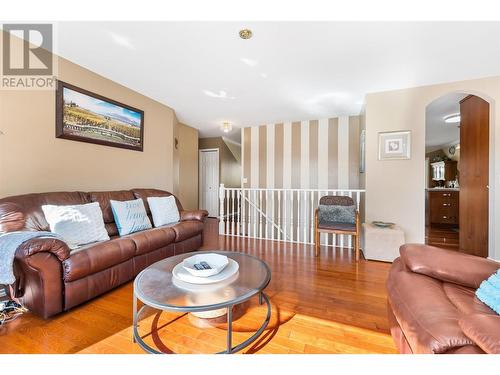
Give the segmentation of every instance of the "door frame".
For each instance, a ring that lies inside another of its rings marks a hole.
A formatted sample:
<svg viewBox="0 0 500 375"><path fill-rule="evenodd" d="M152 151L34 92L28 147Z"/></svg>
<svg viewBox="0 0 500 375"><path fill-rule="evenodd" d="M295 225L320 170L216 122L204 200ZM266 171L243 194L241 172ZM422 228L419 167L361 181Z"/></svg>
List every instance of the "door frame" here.
<svg viewBox="0 0 500 375"><path fill-rule="evenodd" d="M199 174L198 172L199 186L199 205L201 209L202 198L203 194L202 187L201 181L202 183L202 176L201 157L203 152L216 152L217 158L216 168L217 184L217 189L219 188L220 184L220 153L219 148L206 148L204 149L199 149L198 160L198 168ZM219 210L219 199L217 199L217 218L220 215ZM217 192L217 197L219 196L218 191Z"/></svg>
<svg viewBox="0 0 500 375"><path fill-rule="evenodd" d="M489 183L488 206L489 210L488 231L488 259L499 260L500 246L500 229L496 230L496 223L500 221L500 208L497 213L496 207L500 207L500 189L497 189L497 184L500 183L500 178L496 178L498 168L500 172L500 165L496 162L497 148L497 144L500 146L500 140L497 141L496 122L496 104L494 99L482 91L479 91L473 88L459 88L446 90L436 95L432 95L431 99L427 100L423 108L424 130L423 143L425 151L425 126L427 119L427 107L436 100L449 94L455 93L459 93L467 95L474 95L488 102L489 106ZM425 197L424 199L424 219L423 217L424 238L425 240ZM500 154L500 147L498 150Z"/></svg>

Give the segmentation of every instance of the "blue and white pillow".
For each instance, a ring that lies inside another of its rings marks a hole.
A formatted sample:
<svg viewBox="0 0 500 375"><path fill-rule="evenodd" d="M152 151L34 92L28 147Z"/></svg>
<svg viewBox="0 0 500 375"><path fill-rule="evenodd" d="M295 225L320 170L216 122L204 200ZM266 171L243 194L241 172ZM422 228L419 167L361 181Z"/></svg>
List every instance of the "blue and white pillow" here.
<svg viewBox="0 0 500 375"><path fill-rule="evenodd" d="M179 222L180 216L176 201L174 196L170 196L166 197L148 197L147 200L152 214L153 220L155 227L157 227L168 224Z"/></svg>
<svg viewBox="0 0 500 375"><path fill-rule="evenodd" d="M83 245L99 241L105 241L110 239L104 225L102 212L98 202L91 203L78 205L44 205L41 207L51 231L61 236L72 250Z"/></svg>
<svg viewBox="0 0 500 375"><path fill-rule="evenodd" d="M146 212L143 200L139 198L139 199L127 201L120 201L110 200L111 207L117 228L120 235L121 236L140 231L153 228Z"/></svg>

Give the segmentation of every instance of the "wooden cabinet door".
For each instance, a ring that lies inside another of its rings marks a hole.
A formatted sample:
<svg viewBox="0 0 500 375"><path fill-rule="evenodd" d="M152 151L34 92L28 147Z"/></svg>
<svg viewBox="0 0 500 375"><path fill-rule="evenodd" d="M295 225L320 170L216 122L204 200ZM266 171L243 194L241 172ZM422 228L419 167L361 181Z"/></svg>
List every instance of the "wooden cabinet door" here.
<svg viewBox="0 0 500 375"><path fill-rule="evenodd" d="M488 257L488 216L489 152L489 104L484 100L476 96L471 95L463 99L460 103L461 122L460 127L460 206L460 226L459 235L460 251L471 254L484 257Z"/></svg>

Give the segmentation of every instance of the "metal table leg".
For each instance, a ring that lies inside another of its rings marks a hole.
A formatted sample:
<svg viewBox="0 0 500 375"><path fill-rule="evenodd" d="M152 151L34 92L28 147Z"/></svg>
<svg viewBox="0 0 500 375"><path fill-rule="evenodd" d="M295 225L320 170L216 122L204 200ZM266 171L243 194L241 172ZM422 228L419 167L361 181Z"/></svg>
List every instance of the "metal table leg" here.
<svg viewBox="0 0 500 375"><path fill-rule="evenodd" d="M137 298L134 292L133 295L133 326L134 328L137 327ZM133 342L136 343L136 339L134 333L133 336Z"/></svg>
<svg viewBox="0 0 500 375"><path fill-rule="evenodd" d="M232 306L228 306L227 309L227 354L231 354L232 350Z"/></svg>

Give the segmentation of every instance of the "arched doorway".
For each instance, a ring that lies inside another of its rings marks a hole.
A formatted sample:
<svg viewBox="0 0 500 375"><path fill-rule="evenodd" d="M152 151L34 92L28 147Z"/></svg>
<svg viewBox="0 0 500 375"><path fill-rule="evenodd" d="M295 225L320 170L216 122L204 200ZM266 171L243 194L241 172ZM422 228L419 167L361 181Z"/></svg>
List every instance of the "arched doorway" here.
<svg viewBox="0 0 500 375"><path fill-rule="evenodd" d="M450 93L434 100L426 107L426 243L484 257L488 257L489 203L489 131L490 107L488 102L479 96L468 93Z"/></svg>

